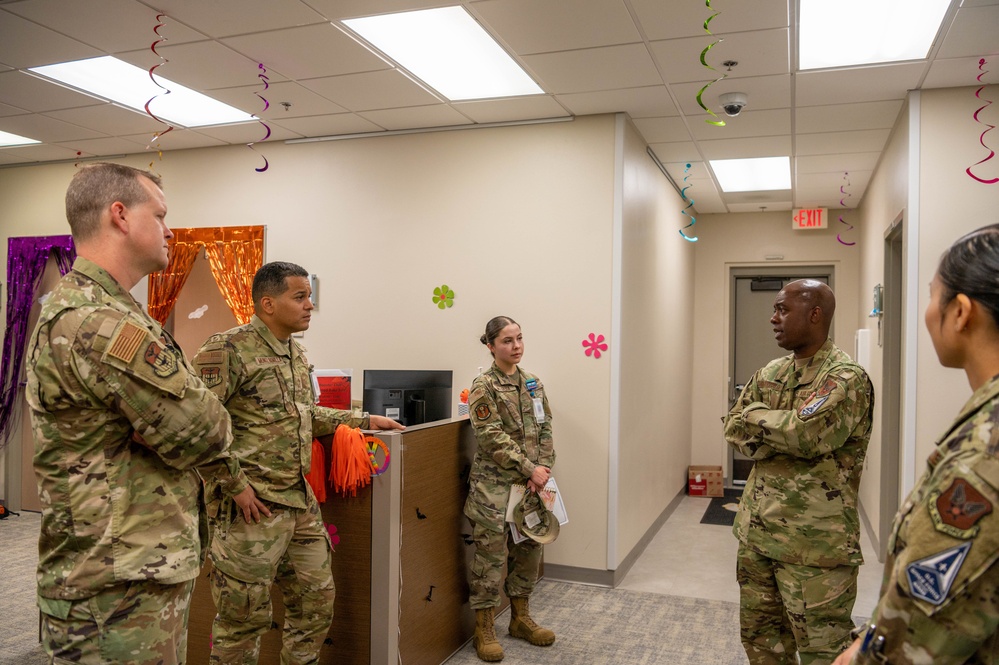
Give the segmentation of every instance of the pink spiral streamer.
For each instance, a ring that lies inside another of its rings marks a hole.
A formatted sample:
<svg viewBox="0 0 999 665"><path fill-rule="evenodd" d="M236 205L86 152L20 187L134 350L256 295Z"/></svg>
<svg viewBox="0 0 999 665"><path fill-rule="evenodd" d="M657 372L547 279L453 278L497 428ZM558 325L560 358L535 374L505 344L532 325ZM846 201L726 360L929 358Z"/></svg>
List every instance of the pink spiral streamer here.
<svg viewBox="0 0 999 665"><path fill-rule="evenodd" d="M159 139L174 129L174 126L155 115L150 108L153 101L161 96L171 94L170 90L159 83L154 75L155 70L169 61L157 52L157 45L168 40L160 34L159 30L165 25L162 21L167 15L159 13L156 17L157 24L153 30L157 37L152 43L150 49L161 61L149 68L149 77L154 84L165 92L156 94L145 103L144 108L147 114L156 121L167 126L166 130L155 132L146 148L151 149L155 144L160 160L162 160L162 152L159 148ZM150 162L150 171L154 163Z"/></svg>

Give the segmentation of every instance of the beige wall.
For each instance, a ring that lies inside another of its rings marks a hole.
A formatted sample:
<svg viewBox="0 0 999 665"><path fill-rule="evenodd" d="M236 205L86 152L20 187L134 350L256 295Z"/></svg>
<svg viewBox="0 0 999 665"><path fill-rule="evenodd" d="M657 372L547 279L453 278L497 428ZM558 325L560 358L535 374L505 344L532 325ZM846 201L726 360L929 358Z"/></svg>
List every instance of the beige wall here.
<svg viewBox="0 0 999 665"><path fill-rule="evenodd" d="M944 368L939 364L923 322L923 315L929 300L929 283L933 278L941 253L958 237L983 225L999 222L999 184L987 185L974 181L964 170L989 154L978 141L985 126L974 121L972 115L984 103L974 97L975 87L926 91L920 93L920 151L918 165L920 185L918 191L920 214L919 234L918 309L914 323L918 326L916 401L916 477L922 474L935 440L951 422L972 393L963 371ZM974 170L980 176L999 177L999 156ZM999 105L994 104L980 114L979 119L992 125L999 125ZM999 86L992 85L982 93L982 98L997 99ZM985 142L995 149L998 141L993 130Z"/></svg>
<svg viewBox="0 0 999 665"><path fill-rule="evenodd" d="M833 281L837 297L837 310L834 326L834 342L853 356L855 331L860 324L857 301L860 258L859 244L851 247L837 241L835 223L829 229L813 231L796 231L792 228L790 211L701 216L697 217L695 257L692 354L694 365L691 386L692 407L691 464L728 466L728 457L720 420L728 412L728 389L730 353L730 304L729 281L731 268L756 267L830 265L834 268ZM775 254L783 255L783 261L765 261L764 256ZM760 311L760 316L770 318L772 311Z"/></svg>
<svg viewBox="0 0 999 665"><path fill-rule="evenodd" d="M356 378L353 398L361 399L360 375L364 368L441 368L455 371L455 394L492 360L477 340L487 320L498 313L512 316L523 325L526 344L524 367L542 376L550 394L558 456L555 472L573 520L545 556L554 564L605 571L618 563L608 560L608 505L617 505L624 522L616 542L622 558L683 485L677 469L686 464L688 345L690 249L670 235L678 223L679 199L646 155L632 128L624 132L623 116L594 116L561 123L257 147L270 159L270 171L256 174L257 157L241 146L164 153L154 168L163 175L171 227L266 224L266 259L298 262L319 276L320 304L304 341L317 368L353 368ZM0 237L67 233L61 199L75 166L58 164L0 170ZM609 441L621 446L622 498L609 499ZM600 361L584 355L581 342L591 332L604 334L614 346ZM673 422L666 428L641 408L646 397L670 406ZM433 288L445 282L456 291L455 306L441 312L431 301ZM621 362L621 376L638 381L612 397L611 361ZM628 401L621 431L611 431L612 405ZM614 282L615 228L619 250L631 263ZM656 490L648 497L630 477L637 466ZM618 340L611 334L616 307L627 327ZM141 154L120 160L145 169L150 156ZM649 358L671 369L648 377ZM616 305L615 284L630 291Z"/></svg>
<svg viewBox="0 0 999 665"><path fill-rule="evenodd" d="M614 264L620 266L620 340L616 347L620 370L614 377L619 385L620 423L612 444L611 546L608 558L615 570L679 491L684 490L690 455L691 400L689 390L693 361L691 353L693 300L692 288L694 246L676 232L685 225L680 198L646 152L646 146L632 127L622 120L624 135L620 163L622 167L621 256Z"/></svg>

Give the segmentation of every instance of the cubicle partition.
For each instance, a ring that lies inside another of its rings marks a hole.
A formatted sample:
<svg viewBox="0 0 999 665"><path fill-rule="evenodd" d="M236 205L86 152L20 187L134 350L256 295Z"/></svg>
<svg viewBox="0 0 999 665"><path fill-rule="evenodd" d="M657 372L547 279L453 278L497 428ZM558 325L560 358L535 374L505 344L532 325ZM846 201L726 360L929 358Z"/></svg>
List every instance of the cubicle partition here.
<svg viewBox="0 0 999 665"><path fill-rule="evenodd" d="M376 434L389 448L391 459L388 469L353 497L330 494L322 507L324 522L335 524L340 539L332 559L337 592L333 625L319 662L340 665L399 665L424 665L439 665L470 638L474 630L474 614L468 604L467 567L472 555L470 523L462 514L475 442L467 417L411 427L402 432ZM214 604L210 593L209 562L198 579L192 603L187 661L192 665L207 664ZM278 664L283 607L279 590L272 588L273 625L262 641L260 665ZM323 443L328 454L330 441L328 436Z"/></svg>

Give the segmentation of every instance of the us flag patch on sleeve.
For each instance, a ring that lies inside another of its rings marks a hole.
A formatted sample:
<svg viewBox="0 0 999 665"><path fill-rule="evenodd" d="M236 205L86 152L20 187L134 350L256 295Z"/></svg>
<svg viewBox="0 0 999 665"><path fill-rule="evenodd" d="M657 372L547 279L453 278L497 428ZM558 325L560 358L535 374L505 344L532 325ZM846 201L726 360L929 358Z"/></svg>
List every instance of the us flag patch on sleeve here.
<svg viewBox="0 0 999 665"><path fill-rule="evenodd" d="M148 332L144 329L128 321L126 321L117 334L111 341L108 349L107 354L120 360L126 363L130 363L138 350L147 336Z"/></svg>

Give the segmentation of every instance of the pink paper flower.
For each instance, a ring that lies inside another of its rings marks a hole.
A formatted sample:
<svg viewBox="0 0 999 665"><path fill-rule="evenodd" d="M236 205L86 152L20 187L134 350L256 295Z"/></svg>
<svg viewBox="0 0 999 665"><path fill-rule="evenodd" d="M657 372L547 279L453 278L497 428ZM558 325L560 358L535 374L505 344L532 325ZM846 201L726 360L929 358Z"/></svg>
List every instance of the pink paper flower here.
<svg viewBox="0 0 999 665"><path fill-rule="evenodd" d="M582 344L585 349L585 355L592 356L598 360L601 356L601 352L607 351L608 345L602 341L606 338L602 335L595 335L594 333L590 333L587 340L583 340Z"/></svg>

